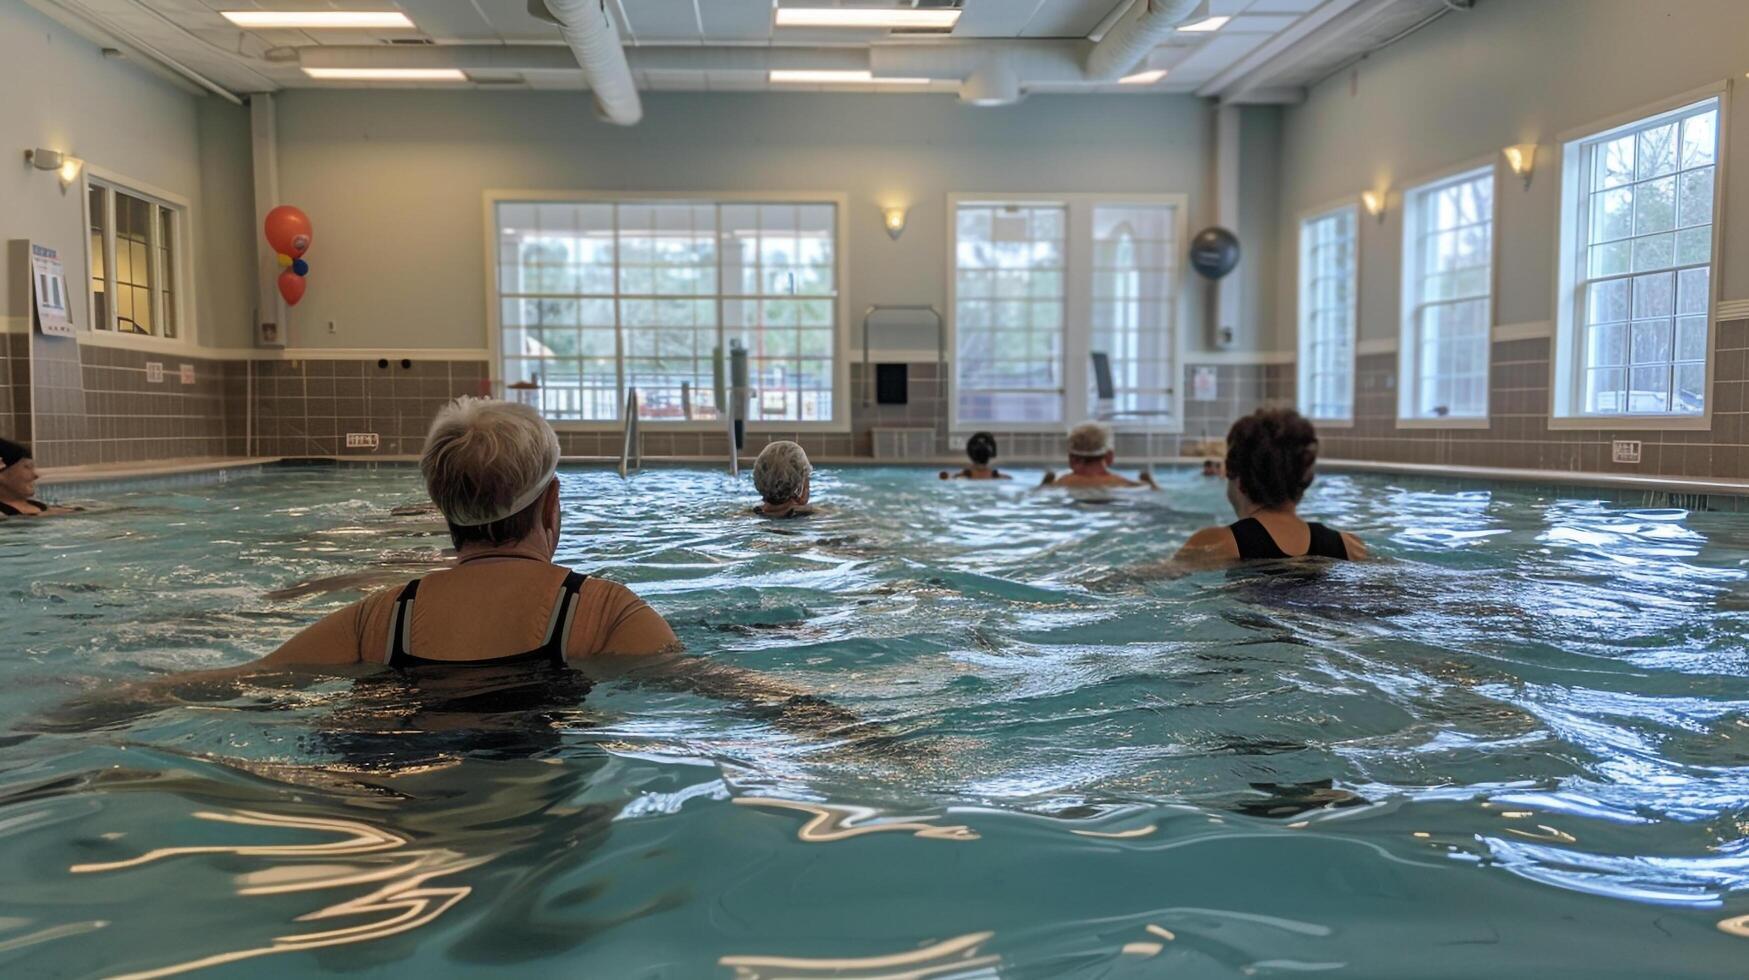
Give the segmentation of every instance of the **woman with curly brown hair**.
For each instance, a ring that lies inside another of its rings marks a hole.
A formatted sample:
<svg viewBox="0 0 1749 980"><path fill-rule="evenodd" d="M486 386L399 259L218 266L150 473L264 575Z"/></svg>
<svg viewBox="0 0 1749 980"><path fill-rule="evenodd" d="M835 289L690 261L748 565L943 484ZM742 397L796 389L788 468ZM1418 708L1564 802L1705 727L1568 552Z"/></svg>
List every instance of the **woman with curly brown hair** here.
<svg viewBox="0 0 1749 980"><path fill-rule="evenodd" d="M1362 542L1352 535L1300 519L1296 506L1313 481L1319 443L1313 425L1295 411L1284 409L1262 409L1234 423L1230 430L1225 465L1229 499L1239 520L1224 527L1208 527L1193 534L1177 555L1178 560L1243 560L1312 557L1335 559L1362 559L1368 554Z"/></svg>

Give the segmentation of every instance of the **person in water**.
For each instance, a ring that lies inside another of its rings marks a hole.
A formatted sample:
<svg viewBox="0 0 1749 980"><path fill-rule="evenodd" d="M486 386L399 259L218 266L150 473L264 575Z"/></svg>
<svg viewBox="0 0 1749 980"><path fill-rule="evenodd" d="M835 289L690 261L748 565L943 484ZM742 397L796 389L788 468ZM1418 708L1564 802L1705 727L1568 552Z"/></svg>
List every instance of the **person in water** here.
<svg viewBox="0 0 1749 980"><path fill-rule="evenodd" d="M971 465L951 474L943 470L939 475L941 479L1005 480L1012 478L988 464L997 457L997 445L994 435L989 432L977 432L969 438L966 445L966 450Z"/></svg>
<svg viewBox="0 0 1749 980"><path fill-rule="evenodd" d="M461 398L440 410L430 429L419 466L429 494L446 521L457 553L453 566L360 600L311 625L258 663L262 665L384 664L390 667L508 665L523 662L564 667L589 658L656 654L677 648L677 638L662 617L623 585L574 571L552 561L560 539L559 443L556 434L531 406L487 399Z"/></svg>
<svg viewBox="0 0 1749 980"><path fill-rule="evenodd" d="M1115 458L1110 427L1096 422L1085 422L1071 429L1068 438L1068 453L1069 473L1060 476L1048 469L1040 485L1070 488L1126 488L1145 487L1159 489L1151 474L1144 470L1135 481L1110 471Z"/></svg>
<svg viewBox="0 0 1749 980"><path fill-rule="evenodd" d="M763 501L754 508L754 513L768 518L787 518L811 515L816 512L809 506L811 465L802 446L790 441L776 441L765 446L756 459L752 471L753 484Z"/></svg>
<svg viewBox="0 0 1749 980"><path fill-rule="evenodd" d="M1362 559L1368 554L1362 542L1353 535L1300 519L1296 507L1313 481L1319 443L1313 425L1296 411L1285 409L1262 409L1234 423L1229 433L1225 472L1228 482L1227 496L1239 520L1231 525L1201 529L1191 536L1175 557L1174 562L1197 562L1314 557L1334 559Z"/></svg>
<svg viewBox="0 0 1749 980"><path fill-rule="evenodd" d="M37 516L70 513L76 508L57 507L34 498L38 477L31 451L27 445L0 438L0 517Z"/></svg>

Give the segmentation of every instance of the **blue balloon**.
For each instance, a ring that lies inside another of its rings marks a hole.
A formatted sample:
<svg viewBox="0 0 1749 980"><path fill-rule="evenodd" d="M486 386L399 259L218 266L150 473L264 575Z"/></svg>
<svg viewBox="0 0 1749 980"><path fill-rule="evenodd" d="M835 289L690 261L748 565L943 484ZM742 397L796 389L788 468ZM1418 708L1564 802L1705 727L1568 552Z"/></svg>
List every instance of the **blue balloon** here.
<svg viewBox="0 0 1749 980"><path fill-rule="evenodd" d="M309 270L309 266L307 262L301 258L295 260L291 267L293 272L299 276L306 276Z"/></svg>

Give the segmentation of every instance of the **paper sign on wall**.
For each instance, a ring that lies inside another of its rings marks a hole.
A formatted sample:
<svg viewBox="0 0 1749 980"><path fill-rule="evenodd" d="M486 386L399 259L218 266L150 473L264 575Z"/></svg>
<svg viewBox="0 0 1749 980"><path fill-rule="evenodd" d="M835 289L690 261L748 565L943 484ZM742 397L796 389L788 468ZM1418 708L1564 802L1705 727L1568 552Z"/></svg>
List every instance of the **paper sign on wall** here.
<svg viewBox="0 0 1749 980"><path fill-rule="evenodd" d="M194 365L185 363L180 365L179 370L179 377L181 385L194 385L196 382L196 378Z"/></svg>
<svg viewBox="0 0 1749 980"><path fill-rule="evenodd" d="M1214 366L1200 366L1193 369L1192 400L1197 401L1215 401L1218 396L1217 371Z"/></svg>
<svg viewBox="0 0 1749 980"><path fill-rule="evenodd" d="M33 292L39 330L45 335L74 337L75 331L68 306L69 297L63 267L55 249L32 243L31 250Z"/></svg>

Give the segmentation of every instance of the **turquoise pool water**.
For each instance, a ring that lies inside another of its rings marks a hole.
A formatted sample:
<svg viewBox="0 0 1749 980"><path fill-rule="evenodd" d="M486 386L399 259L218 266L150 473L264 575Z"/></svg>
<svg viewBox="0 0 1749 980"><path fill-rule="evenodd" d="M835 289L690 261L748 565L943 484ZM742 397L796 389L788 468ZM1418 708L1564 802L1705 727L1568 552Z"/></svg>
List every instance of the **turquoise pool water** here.
<svg viewBox="0 0 1749 980"><path fill-rule="evenodd" d="M1382 477L1322 479L1307 510L1364 536L1385 560L1292 576L1212 572L1151 584L1111 577L1111 569L1167 555L1195 527L1225 515L1219 484L1175 473L1163 493L1086 501L1015 485L943 484L921 471L869 468L818 473L822 518L773 524L746 519L747 485L707 470L565 471L565 560L631 584L669 618L690 651L816 689L881 726L879 734L795 732L730 701L617 682L499 706L427 705L395 678L344 679L143 713L64 707L161 673L245 662L361 593L297 588L352 573L404 579L448 543L430 519L387 514L421 498L414 470L281 469L204 488L130 492L79 519L1 523L0 976L209 976L973 977L1340 976L1742 976L1749 959L1749 520L1492 491L1407 488Z"/></svg>

